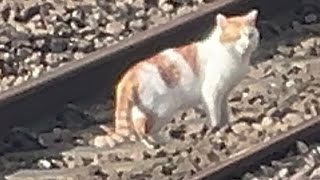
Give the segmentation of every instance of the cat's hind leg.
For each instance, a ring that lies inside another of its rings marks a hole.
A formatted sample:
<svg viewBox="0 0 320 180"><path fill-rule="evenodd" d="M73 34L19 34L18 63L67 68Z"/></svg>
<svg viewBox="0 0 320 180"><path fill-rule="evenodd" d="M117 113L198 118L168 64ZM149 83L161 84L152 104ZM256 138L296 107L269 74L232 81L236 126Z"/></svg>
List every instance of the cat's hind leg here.
<svg viewBox="0 0 320 180"><path fill-rule="evenodd" d="M135 131L137 135L140 139L143 144L147 147L151 149L156 149L160 146L156 141L149 133L154 123L152 118L146 113L142 111L139 107L135 106L132 109L132 116L131 114L132 121Z"/></svg>

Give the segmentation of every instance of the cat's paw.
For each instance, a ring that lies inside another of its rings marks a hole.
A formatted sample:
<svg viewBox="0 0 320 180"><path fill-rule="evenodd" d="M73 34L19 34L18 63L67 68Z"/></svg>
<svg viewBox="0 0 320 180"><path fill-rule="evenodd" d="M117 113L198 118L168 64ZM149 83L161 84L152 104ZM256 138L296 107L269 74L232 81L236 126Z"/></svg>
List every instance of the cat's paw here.
<svg viewBox="0 0 320 180"><path fill-rule="evenodd" d="M161 147L161 143L157 142L154 138L150 136L147 136L142 138L141 137L141 141L147 148L152 149L159 149Z"/></svg>
<svg viewBox="0 0 320 180"><path fill-rule="evenodd" d="M107 147L113 148L116 144L115 140L110 137L111 136L105 135L101 135L103 136L97 136L92 140L88 143L96 147L104 147L109 146Z"/></svg>

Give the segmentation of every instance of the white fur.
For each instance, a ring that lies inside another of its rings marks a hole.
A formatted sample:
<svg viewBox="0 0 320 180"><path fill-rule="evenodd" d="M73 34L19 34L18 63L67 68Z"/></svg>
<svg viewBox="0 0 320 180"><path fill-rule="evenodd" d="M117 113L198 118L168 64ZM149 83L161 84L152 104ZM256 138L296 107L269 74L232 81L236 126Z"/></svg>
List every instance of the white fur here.
<svg viewBox="0 0 320 180"><path fill-rule="evenodd" d="M153 113L155 119L155 124L150 133L156 132L166 124L178 109L195 106L202 102L205 105L207 114L213 127L224 125L228 120L227 98L230 92L241 80L249 70L249 61L251 54L257 47L259 39L259 32L253 27L245 29L241 33L241 37L236 43L230 44L222 44L219 39L222 31L218 23L223 23L226 19L222 14L216 16L217 22L217 26L212 34L203 41L196 43L200 67L200 76L195 76L183 57L173 49L169 49L161 52L169 61L176 64L181 72L181 80L175 88L168 88L159 73L157 68L151 64L145 64L142 71L139 72L139 80L140 84L139 95L143 108ZM254 22L258 12L252 11L246 15ZM251 34L251 40L247 37Z"/></svg>
<svg viewBox="0 0 320 180"><path fill-rule="evenodd" d="M172 116L177 110L192 106L195 103L200 103L200 94L199 92L200 82L184 59L181 54L172 49L168 49L160 53L170 62L175 64L179 69L181 73L181 79L179 83L176 87L172 88L167 87L164 81L161 77L156 67L149 64L144 64L143 68L144 70L139 72L139 83L140 81L139 91L140 99L144 107L147 111L151 111L155 115L151 118L157 119L150 133L155 133L171 120ZM152 72L146 72L146 69L150 69ZM152 76L148 75L152 73Z"/></svg>
<svg viewBox="0 0 320 180"><path fill-rule="evenodd" d="M132 119L138 120L136 119L142 119L146 118L145 114L136 106L134 106L133 108L132 106L131 115Z"/></svg>

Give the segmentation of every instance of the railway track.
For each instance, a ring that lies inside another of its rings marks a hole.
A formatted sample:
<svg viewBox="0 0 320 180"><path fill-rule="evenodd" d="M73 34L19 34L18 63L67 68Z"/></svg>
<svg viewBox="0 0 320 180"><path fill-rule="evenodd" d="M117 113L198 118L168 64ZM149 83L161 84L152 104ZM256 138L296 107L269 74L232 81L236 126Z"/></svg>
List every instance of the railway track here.
<svg viewBox="0 0 320 180"><path fill-rule="evenodd" d="M217 0L199 6L197 11L177 18L161 26L138 33L111 46L101 48L76 61L71 61L38 77L12 87L0 93L0 115L4 118L1 128L2 141L0 163L1 175L10 179L148 179L236 179L246 178L245 174L259 165L284 156L297 140L310 141L319 131L319 75L317 67L319 67L320 43L319 31L320 8L315 1L281 0L274 6L265 0ZM233 14L244 12L252 8L258 8L261 13L258 26L262 33L262 44L253 61L252 71L233 93L230 98L234 123L229 127L207 137L202 136L206 130L204 124L192 121L206 117L191 109L186 112L177 112L174 122L167 127L173 141L158 150L149 150L138 143L121 145L113 149L90 147L90 139L99 132L97 125L109 120L112 113L112 86L119 73L136 61L170 45L181 44L195 39L210 26L214 14L218 12Z"/></svg>

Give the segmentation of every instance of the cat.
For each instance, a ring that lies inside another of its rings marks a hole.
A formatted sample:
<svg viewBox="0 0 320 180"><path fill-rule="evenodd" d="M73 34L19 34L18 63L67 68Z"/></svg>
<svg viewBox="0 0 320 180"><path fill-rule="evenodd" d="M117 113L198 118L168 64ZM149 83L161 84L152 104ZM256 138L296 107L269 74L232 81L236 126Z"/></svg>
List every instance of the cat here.
<svg viewBox="0 0 320 180"><path fill-rule="evenodd" d="M94 142L95 146L103 146L107 144L111 147L114 147L116 143L124 142L124 138L128 138L133 141L137 141L137 136L147 147L154 148L157 142L154 138L162 127L169 123L174 114L179 110L193 107L199 104L203 104L205 112L208 118L209 127L219 128L225 125L229 122L229 112L227 103L227 99L230 92L245 76L249 71L249 62L252 54L258 47L260 40L260 34L256 25L258 13L258 9L253 9L245 14L232 16L228 17L220 13L215 16L215 26L205 38L179 47L170 47L144 60L137 63L127 70L119 81L115 90L115 124L114 131L105 126L101 126L109 134L95 137Z"/></svg>

